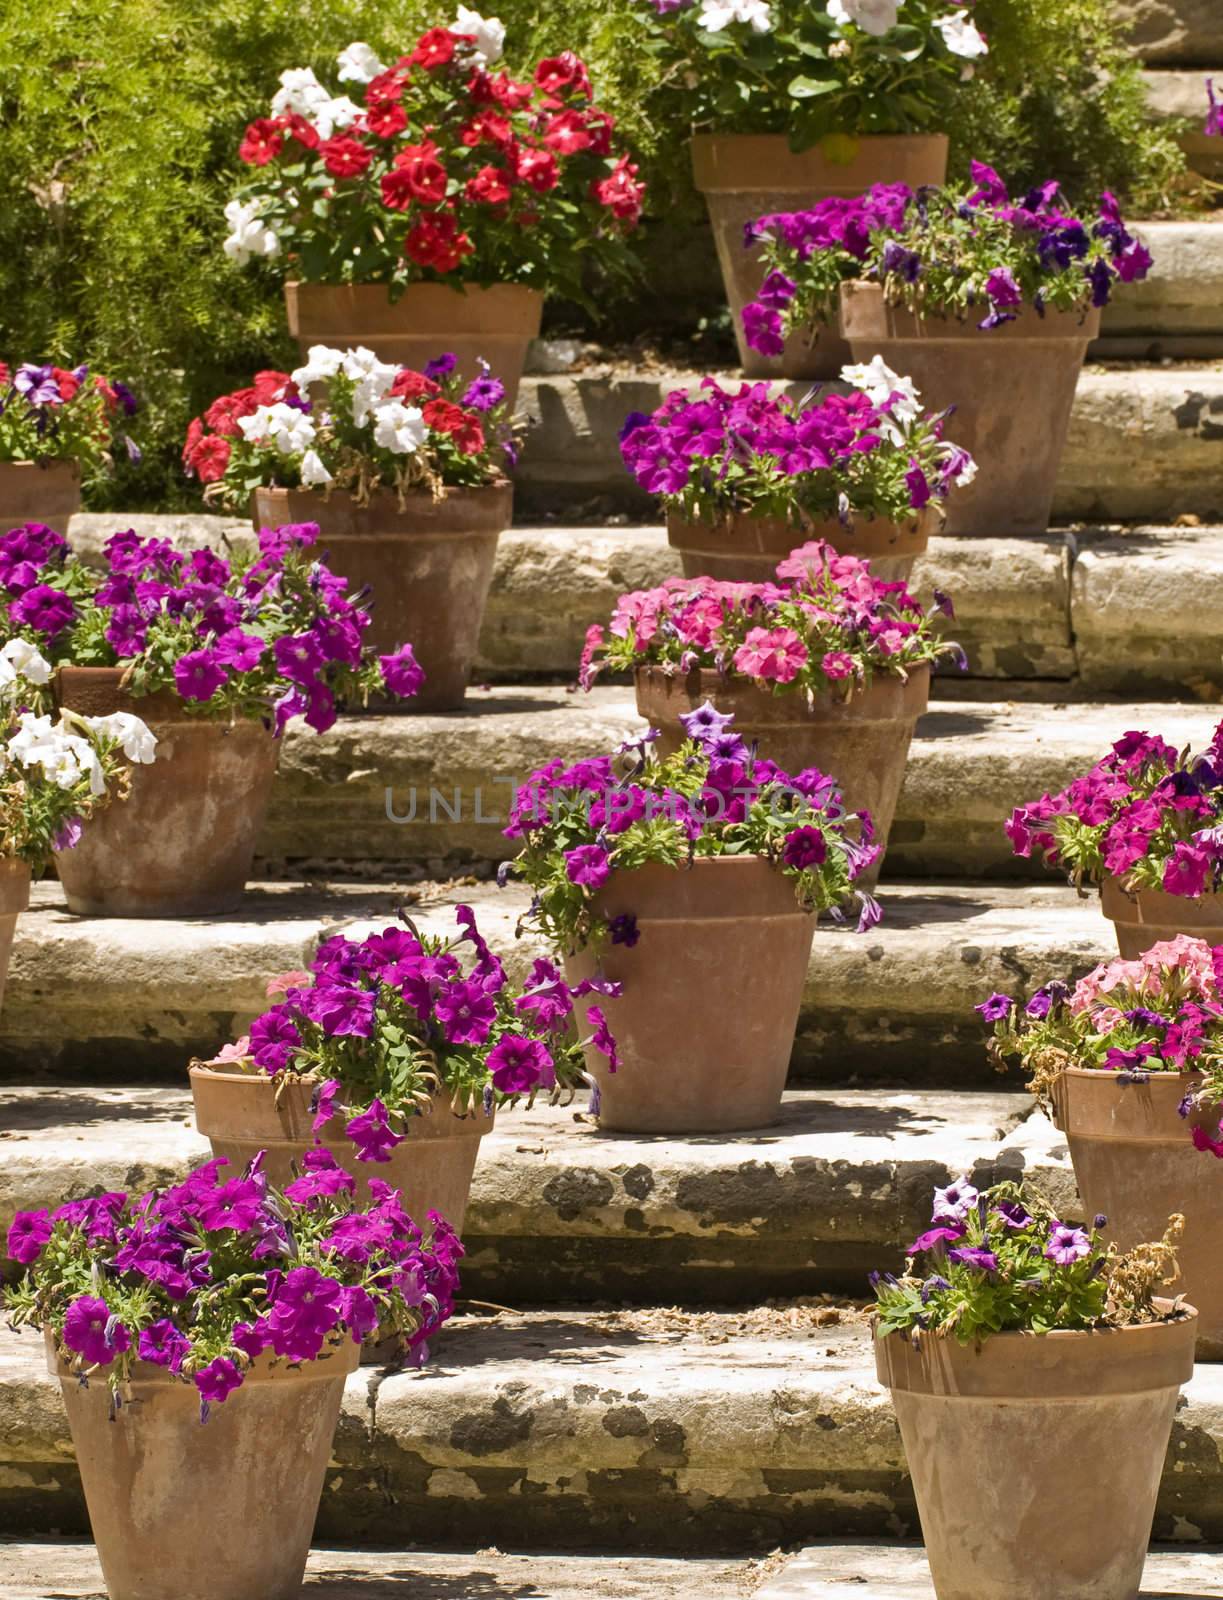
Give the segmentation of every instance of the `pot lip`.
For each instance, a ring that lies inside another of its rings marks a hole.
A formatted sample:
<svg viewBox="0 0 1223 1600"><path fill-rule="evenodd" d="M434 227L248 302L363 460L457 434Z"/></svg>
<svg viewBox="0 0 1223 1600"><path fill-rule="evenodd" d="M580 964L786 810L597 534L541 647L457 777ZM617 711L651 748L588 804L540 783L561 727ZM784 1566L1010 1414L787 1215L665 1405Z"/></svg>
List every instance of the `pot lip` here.
<svg viewBox="0 0 1223 1600"><path fill-rule="evenodd" d="M1164 889L1140 885L1127 889L1122 879L1106 871L1099 881L1099 891L1102 907L1106 898L1116 910L1125 907L1136 909L1144 902L1150 906L1166 907L1174 913L1183 913L1191 909L1195 911L1218 908L1218 920L1223 921L1223 890L1213 888L1198 896L1175 895ZM1103 913L1111 920L1120 920L1107 910ZM1205 925L1213 925L1213 919L1205 918Z"/></svg>
<svg viewBox="0 0 1223 1600"><path fill-rule="evenodd" d="M74 457L49 457L36 460L23 459L8 461L0 461L0 472L19 469L23 474L33 471L63 471L78 479L80 475L79 461Z"/></svg>
<svg viewBox="0 0 1223 1600"><path fill-rule="evenodd" d="M1174 1314L1158 1322L1134 1324L1121 1327L1107 1326L1085 1329L1053 1329L1041 1335L1029 1330L1006 1330L993 1333L979 1344L963 1343L951 1336L943 1337L935 1334L923 1333L922 1348L935 1347L974 1356L995 1346L1016 1349L1022 1343L1033 1345L1054 1341L1061 1344L1144 1335L1159 1337L1167 1331L1176 1332L1197 1321L1199 1314L1196 1307L1183 1301ZM872 1337L876 1346L914 1348L899 1329L885 1334L873 1330ZM1156 1306L1173 1307L1174 1302L1164 1297L1152 1297Z"/></svg>
<svg viewBox="0 0 1223 1600"><path fill-rule="evenodd" d="M462 298L477 298L487 295L525 297L542 304L546 297L544 291L508 280L483 283L458 279L449 279L444 282L429 282L422 280L407 284L400 295L401 299L419 291L444 291ZM390 302L390 285L376 282L344 283L340 282L321 282L287 277L283 282L283 289L295 295L312 291L367 296L379 291L379 297Z"/></svg>
<svg viewBox="0 0 1223 1600"><path fill-rule="evenodd" d="M1119 1090L1130 1090L1144 1085L1120 1081L1120 1075L1114 1070L1103 1068L1092 1068L1074 1065L1062 1069L1061 1077L1078 1078L1102 1082L1110 1079ZM1152 1070L1146 1080L1147 1084L1165 1081L1176 1084L1186 1081L1201 1080L1201 1071L1156 1071Z"/></svg>
<svg viewBox="0 0 1223 1600"><path fill-rule="evenodd" d="M198 1078L216 1083L254 1085L262 1094L277 1093L276 1079L257 1067L243 1071L238 1062L206 1062L197 1060L191 1062L188 1069L189 1080ZM467 1120L454 1109L454 1098L443 1089L439 1089L430 1098L430 1112L417 1114L420 1119L433 1114L434 1107L450 1113L458 1120ZM294 1074L287 1085L289 1090L296 1088L307 1096L316 1084L326 1081L322 1074ZM484 1119L491 1128L494 1116L486 1114Z"/></svg>
<svg viewBox="0 0 1223 1600"><path fill-rule="evenodd" d="M1073 310L1054 310L1041 319L1030 307L1024 307L1020 315L1012 322L992 331L990 337L1000 332L1004 338L1061 345L1077 337L1088 343L1098 336L1101 315L1100 308L1089 307L1081 314ZM839 290L843 316L846 303L855 299L881 302L888 313L900 312L925 327L934 324L957 330L954 338L968 340L981 331L973 326L970 318L958 318L936 310L912 311L901 304L885 301L883 286L870 280L850 279L842 282ZM913 336L886 334L885 339L919 343L939 341L940 333L920 332ZM846 332L843 325L843 333L852 341L866 342L866 336ZM1029 329L1044 330L1032 334ZM1072 321L1076 331L1069 331Z"/></svg>
<svg viewBox="0 0 1223 1600"><path fill-rule="evenodd" d="M167 688L139 698L121 687L119 681L127 668L123 666L87 666L62 663L55 668L52 680L56 699L59 704L64 676L69 673L84 684L103 685L112 683L115 696L128 704L152 728L184 724L192 728L205 727L259 727L279 749L279 744L271 729L257 716L227 715L224 710L214 714L207 713L192 715L187 712L185 703L175 690Z"/></svg>
<svg viewBox="0 0 1223 1600"><path fill-rule="evenodd" d="M410 505L429 505L492 501L513 493L514 485L510 478L503 477L491 483L476 487L444 486L439 498L426 489L409 490L403 499ZM328 494L299 486L262 485L253 490L253 498L264 496L288 500L294 496L308 497L314 503L325 505L337 500L356 505L351 491L335 490ZM398 499L393 490L375 490L375 498L384 495ZM369 506L357 506L357 510L370 510Z"/></svg>
<svg viewBox="0 0 1223 1600"><path fill-rule="evenodd" d="M716 668L695 667L686 673L669 669L670 663L642 663L633 667L634 683L641 679L651 684L656 680L669 684L681 684L695 678L699 692L714 690L745 696L750 695L763 697L771 704L783 705L790 701L803 709L811 709L801 690L784 690L776 696L768 687L737 674L723 674ZM859 703L877 689L896 687L903 693L909 691L912 684L931 679L933 663L924 662L916 665L903 677L897 673L878 673L869 685L857 690L844 700L832 700L831 691L815 696L814 705L829 704L847 708Z"/></svg>
<svg viewBox="0 0 1223 1600"><path fill-rule="evenodd" d="M928 533L944 520L938 506L932 501L909 517L899 520L882 517L857 516L852 530L845 530L834 515L823 518L809 517L803 525L795 526L785 519L746 509L727 507L710 516L689 517L673 506L666 511L666 526L684 529L722 531L741 521L753 524L781 524L791 527L799 545L821 537L820 529L840 529L852 538L857 530L880 528L895 529L899 534L915 537L924 530Z"/></svg>
<svg viewBox="0 0 1223 1600"><path fill-rule="evenodd" d="M361 1349L346 1332L339 1343L328 1347L328 1354L303 1363L290 1363L284 1358L274 1358L266 1351L245 1368L243 1384L278 1382L319 1382L347 1376L356 1370L360 1362ZM131 1380L132 1385L143 1384L173 1385L194 1395L196 1391L189 1381L186 1385L159 1364L137 1360L131 1364ZM49 1372L63 1381L75 1383L75 1379L56 1351L51 1327L45 1324L42 1328Z"/></svg>

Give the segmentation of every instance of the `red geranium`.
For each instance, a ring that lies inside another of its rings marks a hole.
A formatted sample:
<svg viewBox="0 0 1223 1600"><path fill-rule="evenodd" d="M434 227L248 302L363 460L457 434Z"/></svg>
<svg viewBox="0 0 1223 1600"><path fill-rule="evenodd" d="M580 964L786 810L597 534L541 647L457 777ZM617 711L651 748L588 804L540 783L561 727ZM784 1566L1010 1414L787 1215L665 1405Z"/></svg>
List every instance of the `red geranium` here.
<svg viewBox="0 0 1223 1600"><path fill-rule="evenodd" d="M640 215L645 191L645 185L634 181L639 168L625 157L621 157L610 176L594 184L593 191L596 198L619 219L636 222Z"/></svg>
<svg viewBox="0 0 1223 1600"><path fill-rule="evenodd" d="M559 178L558 165L555 155L551 151L516 148L509 153L516 177L523 181L539 193L544 193L556 187Z"/></svg>
<svg viewBox="0 0 1223 1600"><path fill-rule="evenodd" d="M407 234L404 249L409 258L421 266L430 267L442 273L453 271L474 248L468 236L461 231L452 213L443 212L425 214Z"/></svg>
<svg viewBox="0 0 1223 1600"><path fill-rule="evenodd" d="M438 27L427 31L421 36L408 59L411 64L421 66L430 72L452 61L459 38L471 37L455 35L445 28Z"/></svg>
<svg viewBox="0 0 1223 1600"><path fill-rule="evenodd" d="M490 205L503 205L509 201L512 191L511 184L508 176L502 169L491 166L485 166L472 178L468 180L465 190L468 199Z"/></svg>
<svg viewBox="0 0 1223 1600"><path fill-rule="evenodd" d="M320 144L319 132L299 113L286 113L279 120L288 135L304 148L313 150L318 148Z"/></svg>
<svg viewBox="0 0 1223 1600"><path fill-rule="evenodd" d="M511 123L505 116L487 110L481 112L468 123L461 133L461 142L469 148L473 148L486 141L503 148L511 141L513 134Z"/></svg>
<svg viewBox="0 0 1223 1600"><path fill-rule="evenodd" d="M367 109L364 121L366 128L375 136L382 139L391 139L408 128L408 117L402 106L395 102L388 101Z"/></svg>
<svg viewBox="0 0 1223 1600"><path fill-rule="evenodd" d="M248 165L265 166L278 156L283 148L284 140L279 119L261 118L249 124L239 148L240 159Z"/></svg>
<svg viewBox="0 0 1223 1600"><path fill-rule="evenodd" d="M395 157L392 170L383 176L380 184L384 203L393 210L406 210L415 201L428 206L438 205L446 198L447 176L445 169L437 159L437 147L430 140L421 144L404 146Z"/></svg>
<svg viewBox="0 0 1223 1600"><path fill-rule="evenodd" d="M330 138L319 145L319 152L329 173L338 178L351 178L361 176L372 164L372 153L357 139L346 136Z"/></svg>
<svg viewBox="0 0 1223 1600"><path fill-rule="evenodd" d="M555 57L541 60L536 69L535 82L546 94L554 96L581 95L592 98L592 87L586 67L576 54L567 51Z"/></svg>
<svg viewBox="0 0 1223 1600"><path fill-rule="evenodd" d="M568 155L591 148L594 139L581 112L571 109L553 117L547 124L544 134L544 143L551 149L563 155Z"/></svg>

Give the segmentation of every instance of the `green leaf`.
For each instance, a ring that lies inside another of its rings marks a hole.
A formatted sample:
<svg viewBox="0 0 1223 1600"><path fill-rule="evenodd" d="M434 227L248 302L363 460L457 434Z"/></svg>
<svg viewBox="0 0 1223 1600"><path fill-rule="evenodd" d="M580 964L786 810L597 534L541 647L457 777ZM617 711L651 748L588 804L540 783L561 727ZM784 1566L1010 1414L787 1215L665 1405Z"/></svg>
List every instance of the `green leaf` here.
<svg viewBox="0 0 1223 1600"><path fill-rule="evenodd" d="M791 79L787 87L789 95L794 99L803 100L826 95L837 91L841 87L840 82L836 77L816 79L806 75L798 75Z"/></svg>

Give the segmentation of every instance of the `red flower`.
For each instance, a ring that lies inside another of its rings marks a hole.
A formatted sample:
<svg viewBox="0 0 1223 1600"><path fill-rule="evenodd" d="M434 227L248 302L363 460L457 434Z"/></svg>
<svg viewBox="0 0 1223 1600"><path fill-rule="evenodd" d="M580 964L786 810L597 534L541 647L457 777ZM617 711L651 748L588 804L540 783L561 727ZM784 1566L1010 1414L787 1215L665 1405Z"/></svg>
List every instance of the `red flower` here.
<svg viewBox="0 0 1223 1600"><path fill-rule="evenodd" d="M572 52L567 51L555 57L541 60L536 69L535 82L546 94L563 96L579 94L591 99L591 84L587 70L581 59Z"/></svg>
<svg viewBox="0 0 1223 1600"><path fill-rule="evenodd" d="M558 169L555 155L549 151L515 148L511 153L515 176L540 193L546 192L555 187L558 181Z"/></svg>
<svg viewBox="0 0 1223 1600"><path fill-rule="evenodd" d="M10 383L11 374L9 366L0 360L0 386L6 386Z"/></svg>
<svg viewBox="0 0 1223 1600"><path fill-rule="evenodd" d="M437 158L437 147L430 140L418 145L406 145L395 156L392 170L382 177L381 186L383 202L390 209L407 210L414 201L428 206L439 205L446 197L447 173Z"/></svg>
<svg viewBox="0 0 1223 1600"><path fill-rule="evenodd" d="M253 410L255 405L269 404L288 398L297 398L298 391L289 374L273 369L256 372L251 389L239 392L253 396L253 405L249 408Z"/></svg>
<svg viewBox="0 0 1223 1600"><path fill-rule="evenodd" d="M393 396L405 400L413 400L425 395L431 396L440 393L439 385L420 372L409 368L401 368L397 374L390 391Z"/></svg>
<svg viewBox="0 0 1223 1600"><path fill-rule="evenodd" d="M570 155L591 147L594 141L581 112L571 109L553 117L547 125L543 139L545 145L563 155Z"/></svg>
<svg viewBox="0 0 1223 1600"><path fill-rule="evenodd" d="M492 111L482 111L476 115L461 133L461 143L470 148L474 148L486 140L499 147L505 147L512 141L513 131L508 118Z"/></svg>
<svg viewBox="0 0 1223 1600"><path fill-rule="evenodd" d="M592 193L601 204L610 209L615 217L634 225L640 217L646 185L634 181L639 168L624 155L616 163L612 173L608 177L592 184Z"/></svg>
<svg viewBox="0 0 1223 1600"><path fill-rule="evenodd" d="M492 99L506 111L511 112L522 109L529 105L533 96L533 90L531 85L518 82L510 78L503 70L497 77L488 80L488 90Z"/></svg>
<svg viewBox="0 0 1223 1600"><path fill-rule="evenodd" d="M482 452L485 446L483 431L478 417L453 403L442 399L428 401L423 409L423 419L431 429L449 435L461 452L469 454Z"/></svg>
<svg viewBox="0 0 1223 1600"><path fill-rule="evenodd" d="M239 149L239 156L245 163L258 166L266 165L281 153L284 141L280 123L277 119L261 118L249 124Z"/></svg>
<svg viewBox="0 0 1223 1600"><path fill-rule="evenodd" d="M421 66L427 70L432 70L445 65L453 59L457 42L461 36L451 33L448 29L439 27L428 30L420 38L408 59L411 64Z"/></svg>
<svg viewBox="0 0 1223 1600"><path fill-rule="evenodd" d="M365 102L367 109L398 103L402 98L408 74L402 63L376 76L366 85ZM405 63L409 58L402 58Z"/></svg>
<svg viewBox="0 0 1223 1600"><path fill-rule="evenodd" d="M191 458L196 448L204 436L204 424L201 418L195 417L189 424L182 453L182 461L185 468L190 470ZM6 379L8 369L4 368Z"/></svg>
<svg viewBox="0 0 1223 1600"><path fill-rule="evenodd" d="M194 447L187 462L189 469L195 473L201 483L207 484L217 481L224 476L230 460L231 446L228 439L215 435L202 438Z"/></svg>
<svg viewBox="0 0 1223 1600"><path fill-rule="evenodd" d="M330 138L320 144L319 151L327 171L336 178L354 178L364 173L372 163L372 154L359 140L346 136Z"/></svg>
<svg viewBox="0 0 1223 1600"><path fill-rule="evenodd" d="M465 193L469 200L494 206L506 204L511 196L511 185L507 174L500 168L486 165L480 169L476 175L467 181Z"/></svg>
<svg viewBox="0 0 1223 1600"><path fill-rule="evenodd" d="M385 101L367 109L364 119L365 125L369 132L378 138L389 139L408 128L408 117L401 104Z"/></svg>
<svg viewBox="0 0 1223 1600"><path fill-rule="evenodd" d="M253 386L218 398L209 406L204 415L207 426L216 434L235 437L240 431L237 425L238 419L252 414L260 403Z"/></svg>
<svg viewBox="0 0 1223 1600"><path fill-rule="evenodd" d="M73 398L80 388L80 381L73 372L56 367L52 367L52 374L59 389L62 400L66 403Z"/></svg>
<svg viewBox="0 0 1223 1600"><path fill-rule="evenodd" d="M320 137L316 128L297 112L284 114L279 120L280 124L291 138L307 149L317 149L320 143Z"/></svg>
<svg viewBox="0 0 1223 1600"><path fill-rule="evenodd" d="M432 268L443 273L454 270L465 256L473 252L474 247L466 234L461 232L452 213L426 213L409 232L405 241L405 253L418 265Z"/></svg>
<svg viewBox="0 0 1223 1600"><path fill-rule="evenodd" d="M601 156L611 155L612 135L615 124L614 118L600 109L591 107L586 114L587 125L592 137L591 150L593 154Z"/></svg>

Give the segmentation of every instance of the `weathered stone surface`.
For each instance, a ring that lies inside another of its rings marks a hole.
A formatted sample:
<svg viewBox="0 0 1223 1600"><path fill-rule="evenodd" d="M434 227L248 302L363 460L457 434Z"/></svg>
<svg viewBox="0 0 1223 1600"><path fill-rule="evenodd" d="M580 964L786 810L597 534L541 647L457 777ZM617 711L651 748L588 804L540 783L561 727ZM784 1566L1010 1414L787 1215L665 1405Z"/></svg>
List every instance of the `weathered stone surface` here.
<svg viewBox="0 0 1223 1600"><path fill-rule="evenodd" d="M249 520L201 511L197 512L167 513L78 513L71 519L68 534L71 545L86 561L101 564L103 547L110 536L118 530L133 529L143 538L167 539L176 550L190 550L202 546L221 552L227 547L246 548L254 545L254 533Z"/></svg>
<svg viewBox="0 0 1223 1600"><path fill-rule="evenodd" d="M69 918L54 884L37 887L34 909L19 920L13 966L0 1027L0 1073L11 1081L129 1082L136 1078L178 1083L191 1055L211 1055L264 1007L266 978L306 963L320 937L340 929L356 938L391 924L402 904L426 932L454 934L453 906L459 899L475 906L481 929L517 978L545 948L536 935L515 939L515 926L528 901L523 889L471 883L463 886L337 887L325 894L277 896L274 888L255 888L247 898L255 915L235 922L217 919L190 924ZM816 933L793 1059L795 1082L997 1087L1001 1082L984 1053L982 1029L972 1007L992 990L1026 993L1051 977L1078 975L1116 951L1113 934L1093 903L1054 883L1029 887L887 887L881 891L885 920L866 935L822 923ZM276 940L259 940L258 907L277 902Z"/></svg>
<svg viewBox="0 0 1223 1600"><path fill-rule="evenodd" d="M1082 544L1072 573L1072 612L1080 686L1086 691L1188 693L1213 702L1223 697L1223 651L1217 619L1223 604L1223 533L1217 529L1137 528L1127 533Z"/></svg>
<svg viewBox="0 0 1223 1600"><path fill-rule="evenodd" d="M1223 225L1218 221L1142 222L1133 229L1153 252L1154 264L1146 280L1124 286L1104 311L1101 337L1091 348L1091 355L1150 360L1178 356L1202 358L1223 354Z"/></svg>
<svg viewBox="0 0 1223 1600"><path fill-rule="evenodd" d="M1121 21L1131 27L1130 42L1142 59L1180 65L1217 66L1223 59L1223 19L1215 0L1113 0L1113 9Z"/></svg>
<svg viewBox="0 0 1223 1600"><path fill-rule="evenodd" d="M1007 1140L1032 1109L1027 1093L951 1093L935 1090L829 1090L788 1093L779 1122L756 1132L683 1140L600 1134L578 1105L505 1111L482 1143L465 1231L464 1291L514 1304L601 1300L754 1303L768 1296L841 1290L860 1294L872 1268L900 1265L902 1245L926 1225L932 1189L964 1173L992 1181ZM0 1236L15 1213L110 1189L132 1190L177 1179L208 1156L208 1144L194 1133L189 1092L182 1088L117 1090L53 1088L0 1090Z"/></svg>
<svg viewBox="0 0 1223 1600"><path fill-rule="evenodd" d="M1143 73L1147 89L1148 108L1153 119L1174 123L1177 139L1186 157L1189 170L1209 180L1217 180L1223 172L1223 150L1218 136L1206 134L1204 130L1208 104L1203 73L1199 70L1184 71L1150 70ZM1223 52L1218 52L1214 60L1216 88L1219 80L1218 64Z"/></svg>
<svg viewBox="0 0 1223 1600"><path fill-rule="evenodd" d="M420 1372L389 1376L361 1371L350 1380L318 1523L322 1539L633 1550L759 1550L810 1538L914 1537L919 1529L889 1396L876 1384L867 1333L862 1325L821 1326L817 1310L767 1316L540 1312L491 1320L462 1318L443 1333L433 1362ZM0 1531L25 1535L38 1529L83 1532L85 1522L58 1393L45 1371L40 1340L4 1334L0 1344ZM1156 1538L1223 1539L1223 1367L1199 1366L1186 1389L1173 1431L1155 1528Z"/></svg>

